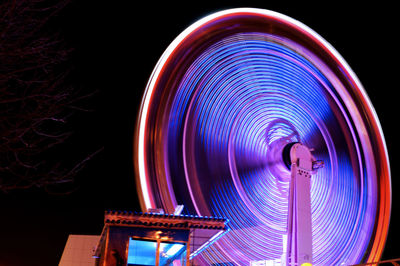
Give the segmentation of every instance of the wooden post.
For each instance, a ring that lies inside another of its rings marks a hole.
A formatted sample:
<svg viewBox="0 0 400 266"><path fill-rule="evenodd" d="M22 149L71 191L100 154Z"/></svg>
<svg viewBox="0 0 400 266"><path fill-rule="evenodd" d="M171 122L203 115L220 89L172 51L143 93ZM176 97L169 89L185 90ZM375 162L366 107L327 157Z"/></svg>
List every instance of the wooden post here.
<svg viewBox="0 0 400 266"><path fill-rule="evenodd" d="M156 253L156 257L155 266L159 266L160 261L159 260L160 250L159 252L160 246L160 241L161 243L160 239L157 239Z"/></svg>
<svg viewBox="0 0 400 266"><path fill-rule="evenodd" d="M191 234L189 229L189 233L187 243L186 261L186 266L190 266L190 262L189 264L190 258L190 244L191 238L190 236Z"/></svg>

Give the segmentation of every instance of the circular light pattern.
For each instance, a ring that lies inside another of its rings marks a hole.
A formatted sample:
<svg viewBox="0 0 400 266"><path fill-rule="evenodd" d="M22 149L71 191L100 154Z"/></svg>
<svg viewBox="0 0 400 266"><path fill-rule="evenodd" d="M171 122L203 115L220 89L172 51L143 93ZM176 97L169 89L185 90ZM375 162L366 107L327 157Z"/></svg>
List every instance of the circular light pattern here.
<svg viewBox="0 0 400 266"><path fill-rule="evenodd" d="M195 23L182 33L168 48L157 65L149 81L142 103L136 137L136 166L143 209L160 207L172 213L177 204L184 204L190 212L205 216L223 216L230 220L230 231L202 254L200 260L207 264L220 263L247 265L251 262L282 259L285 255L287 232L289 173L282 159L283 148L289 143L300 142L313 149L313 155L326 164L311 178L311 191L313 263L317 265L350 264L379 260L386 238L390 213L390 176L387 152L378 119L358 79L337 52L317 34L299 22L277 13L256 9L234 9L213 14Z"/></svg>

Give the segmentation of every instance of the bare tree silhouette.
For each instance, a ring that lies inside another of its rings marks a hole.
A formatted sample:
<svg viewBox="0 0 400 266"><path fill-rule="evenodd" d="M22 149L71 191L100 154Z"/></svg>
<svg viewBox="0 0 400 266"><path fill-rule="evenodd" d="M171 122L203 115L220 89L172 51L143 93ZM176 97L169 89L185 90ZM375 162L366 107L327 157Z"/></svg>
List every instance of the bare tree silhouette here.
<svg viewBox="0 0 400 266"><path fill-rule="evenodd" d="M87 156L71 163L65 163L65 158L72 156L58 153L56 149L70 137L73 131L69 123L71 116L78 111L85 111L81 104L86 98L91 97L91 93L84 94L70 84L69 77L71 70L68 59L72 51L64 42L62 36L52 24L52 19L68 4L69 0L50 1L46 0L13 0L0 2L0 190L5 191L34 187L41 187L49 191L56 185L73 182L76 175L83 167L89 159L102 150L102 148Z"/></svg>

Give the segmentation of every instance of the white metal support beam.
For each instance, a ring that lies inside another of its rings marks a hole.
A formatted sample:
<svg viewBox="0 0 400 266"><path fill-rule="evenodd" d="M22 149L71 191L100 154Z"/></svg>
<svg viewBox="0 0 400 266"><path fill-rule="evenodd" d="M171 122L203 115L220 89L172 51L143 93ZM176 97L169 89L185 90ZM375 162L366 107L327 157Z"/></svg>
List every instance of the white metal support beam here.
<svg viewBox="0 0 400 266"><path fill-rule="evenodd" d="M310 188L310 182L312 174L316 168L321 168L324 164L319 161L316 161L312 155L310 149L300 143L296 143L290 148L291 172L291 177L289 195L288 226L287 224L288 232L286 255L287 253L286 265L301 265L306 264L311 265L313 260L312 255L312 221Z"/></svg>

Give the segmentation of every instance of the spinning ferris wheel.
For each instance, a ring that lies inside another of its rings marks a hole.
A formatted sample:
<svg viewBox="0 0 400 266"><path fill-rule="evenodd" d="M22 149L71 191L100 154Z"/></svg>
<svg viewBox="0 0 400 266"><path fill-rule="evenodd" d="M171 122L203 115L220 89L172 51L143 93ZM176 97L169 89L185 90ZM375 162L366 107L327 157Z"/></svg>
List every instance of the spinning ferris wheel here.
<svg viewBox="0 0 400 266"><path fill-rule="evenodd" d="M198 258L199 263L245 265L266 261L279 261L284 264L346 265L380 260L388 229L391 204L390 169L384 138L377 116L359 80L338 52L320 36L302 23L281 14L266 10L245 8L222 11L208 16L191 25L174 40L162 55L151 76L142 101L136 136L136 165L142 208L162 208L171 214L177 205L184 204L190 212L198 215L225 217L230 220L230 230Z"/></svg>

